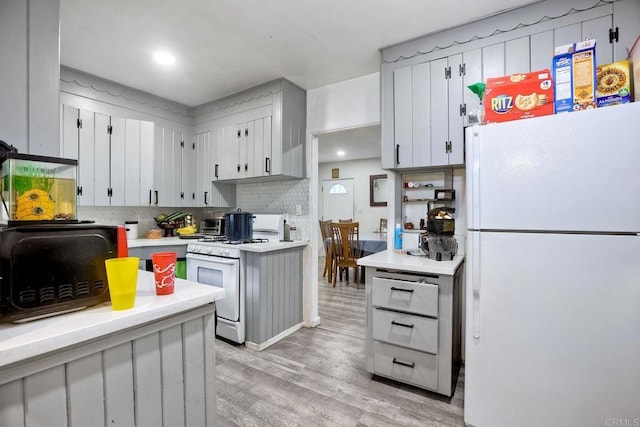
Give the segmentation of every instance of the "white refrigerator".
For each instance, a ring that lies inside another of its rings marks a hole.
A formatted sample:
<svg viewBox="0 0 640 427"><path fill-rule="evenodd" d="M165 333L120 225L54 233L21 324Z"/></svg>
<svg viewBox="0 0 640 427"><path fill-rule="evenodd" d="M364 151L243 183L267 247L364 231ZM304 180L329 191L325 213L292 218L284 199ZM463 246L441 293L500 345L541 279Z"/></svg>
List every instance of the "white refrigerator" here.
<svg viewBox="0 0 640 427"><path fill-rule="evenodd" d="M466 336L464 420L466 424L479 427L570 426L640 426L640 102L585 111L468 128L466 138L467 221L466 280Z"/></svg>

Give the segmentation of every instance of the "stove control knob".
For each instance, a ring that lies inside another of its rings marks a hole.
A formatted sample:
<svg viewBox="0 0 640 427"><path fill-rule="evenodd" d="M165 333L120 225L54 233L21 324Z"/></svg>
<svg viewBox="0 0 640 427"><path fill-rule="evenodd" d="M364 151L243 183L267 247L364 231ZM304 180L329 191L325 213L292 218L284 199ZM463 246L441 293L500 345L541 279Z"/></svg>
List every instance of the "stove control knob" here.
<svg viewBox="0 0 640 427"><path fill-rule="evenodd" d="M214 249L216 248L211 247L207 247L206 250L206 254L210 254L209 255L214 253Z"/></svg>

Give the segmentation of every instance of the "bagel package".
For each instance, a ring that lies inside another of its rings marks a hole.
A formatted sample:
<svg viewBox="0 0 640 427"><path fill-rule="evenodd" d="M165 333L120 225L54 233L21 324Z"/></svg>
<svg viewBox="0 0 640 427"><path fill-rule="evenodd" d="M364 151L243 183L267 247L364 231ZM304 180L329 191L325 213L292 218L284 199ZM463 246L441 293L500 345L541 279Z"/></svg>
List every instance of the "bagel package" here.
<svg viewBox="0 0 640 427"><path fill-rule="evenodd" d="M628 60L617 62L596 67L596 87L597 103L598 107L603 107L631 102L631 82L630 65Z"/></svg>
<svg viewBox="0 0 640 427"><path fill-rule="evenodd" d="M554 99L553 84L550 71L547 69L538 71L514 74L507 76L487 79L483 100L485 115L485 123L494 123L550 115L554 113Z"/></svg>

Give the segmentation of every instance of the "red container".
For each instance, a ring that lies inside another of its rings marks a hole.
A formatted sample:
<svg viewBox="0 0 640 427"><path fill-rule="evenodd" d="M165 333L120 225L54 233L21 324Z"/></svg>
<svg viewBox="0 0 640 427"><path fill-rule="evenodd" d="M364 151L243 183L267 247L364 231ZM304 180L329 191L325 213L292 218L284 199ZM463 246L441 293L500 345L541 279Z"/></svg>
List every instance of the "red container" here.
<svg viewBox="0 0 640 427"><path fill-rule="evenodd" d="M163 295L172 294L174 291L175 277L175 273L177 261L177 253L173 252L158 252L151 255L153 266L154 280L157 295Z"/></svg>
<svg viewBox="0 0 640 427"><path fill-rule="evenodd" d="M513 75L487 79L483 101L485 112L485 123L502 122L554 114L554 93L553 82L548 69L527 73L513 74Z"/></svg>
<svg viewBox="0 0 640 427"><path fill-rule="evenodd" d="M127 240L126 231L124 226L118 226L117 239L117 257L120 258L124 257L128 257L128 245Z"/></svg>

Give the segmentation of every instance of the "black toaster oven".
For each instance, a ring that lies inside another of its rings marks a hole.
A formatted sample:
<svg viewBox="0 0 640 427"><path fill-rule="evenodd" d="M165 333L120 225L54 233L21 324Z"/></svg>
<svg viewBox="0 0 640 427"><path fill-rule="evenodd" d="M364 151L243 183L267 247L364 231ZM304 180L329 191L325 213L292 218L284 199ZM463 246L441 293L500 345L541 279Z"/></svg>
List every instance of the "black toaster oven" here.
<svg viewBox="0 0 640 427"><path fill-rule="evenodd" d="M47 225L28 225L7 228L0 230L0 320L14 322L34 319L77 310L109 300L108 286L104 260L117 257L117 227L82 224L54 224Z"/></svg>

